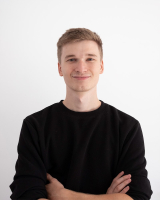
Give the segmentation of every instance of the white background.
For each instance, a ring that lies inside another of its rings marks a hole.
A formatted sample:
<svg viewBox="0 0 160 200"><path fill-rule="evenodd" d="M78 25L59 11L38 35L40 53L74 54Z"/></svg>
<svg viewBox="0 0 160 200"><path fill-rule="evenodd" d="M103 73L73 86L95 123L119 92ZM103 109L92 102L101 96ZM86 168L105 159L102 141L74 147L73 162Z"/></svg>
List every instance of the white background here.
<svg viewBox="0 0 160 200"><path fill-rule="evenodd" d="M18 156L17 151L17 146L22 122L25 117L65 98L66 92L66 87L63 77L60 77L58 72L57 49L56 45L59 38L64 32L70 28L87 28L97 33L101 38L103 43L104 59L104 73L100 77L97 89L99 99L136 118L140 123L142 128L145 144L145 155L147 162L148 177L151 183L153 194L151 199L155 200L159 199L160 193L160 146L159 142L160 136L160 128L159 124L160 120L160 91L159 87L160 83L160 76L159 72L160 62L160 0L80 0L82 1L70 0L0 0L0 148L0 158L1 162L0 167L0 199L10 199L11 192L9 186L13 180L15 172L15 164Z"/></svg>

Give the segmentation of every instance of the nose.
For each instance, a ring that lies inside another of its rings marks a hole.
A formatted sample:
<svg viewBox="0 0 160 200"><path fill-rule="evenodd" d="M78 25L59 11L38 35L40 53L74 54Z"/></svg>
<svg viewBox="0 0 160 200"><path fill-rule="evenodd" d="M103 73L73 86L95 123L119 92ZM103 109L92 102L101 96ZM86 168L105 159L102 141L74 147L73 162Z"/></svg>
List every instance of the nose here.
<svg viewBox="0 0 160 200"><path fill-rule="evenodd" d="M86 63L82 60L80 60L76 63L75 70L76 71L82 73L86 71L87 71L87 67Z"/></svg>

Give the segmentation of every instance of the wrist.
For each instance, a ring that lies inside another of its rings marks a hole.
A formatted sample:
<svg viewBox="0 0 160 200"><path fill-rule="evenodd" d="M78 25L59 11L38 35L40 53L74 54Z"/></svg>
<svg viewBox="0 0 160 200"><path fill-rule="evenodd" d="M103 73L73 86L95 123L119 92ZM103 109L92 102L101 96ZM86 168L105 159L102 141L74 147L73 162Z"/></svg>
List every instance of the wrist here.
<svg viewBox="0 0 160 200"><path fill-rule="evenodd" d="M66 198L67 196L67 200L76 200L74 199L79 200L86 199L87 194L78 192L71 190L65 188L64 194Z"/></svg>
<svg viewBox="0 0 160 200"><path fill-rule="evenodd" d="M58 198L60 198L62 200L73 200L69 197L73 197L72 196L71 190L69 190L65 188L64 188L60 190L59 189L59 193L51 196L46 200L54 200Z"/></svg>
<svg viewBox="0 0 160 200"><path fill-rule="evenodd" d="M78 200L77 196L77 192L76 192L72 190L67 189L65 188L64 192L64 196L68 198L66 199L73 200L71 199L75 200L74 199Z"/></svg>

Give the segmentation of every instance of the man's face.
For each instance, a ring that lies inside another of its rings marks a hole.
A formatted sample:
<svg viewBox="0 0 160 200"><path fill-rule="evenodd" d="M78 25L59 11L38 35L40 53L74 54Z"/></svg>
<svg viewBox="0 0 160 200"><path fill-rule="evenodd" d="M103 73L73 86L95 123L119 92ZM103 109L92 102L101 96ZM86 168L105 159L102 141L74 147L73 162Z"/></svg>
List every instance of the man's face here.
<svg viewBox="0 0 160 200"><path fill-rule="evenodd" d="M102 74L104 70L103 61L104 60L100 61L100 54L97 43L93 41L86 40L78 42L72 43L71 43L64 45L62 49L61 63L62 64L58 63L58 69L60 76L64 76L64 80L68 89L69 89L76 92L85 92L90 90L96 87L97 84L99 79L99 74ZM81 77L88 76L90 77L82 80L75 78L76 76Z"/></svg>

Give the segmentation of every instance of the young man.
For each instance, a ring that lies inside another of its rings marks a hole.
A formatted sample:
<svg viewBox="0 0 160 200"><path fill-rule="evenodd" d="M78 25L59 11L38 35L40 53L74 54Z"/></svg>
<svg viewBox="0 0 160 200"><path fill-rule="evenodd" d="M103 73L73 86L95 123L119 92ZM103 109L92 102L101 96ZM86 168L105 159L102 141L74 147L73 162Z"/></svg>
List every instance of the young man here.
<svg viewBox="0 0 160 200"><path fill-rule="evenodd" d="M62 36L57 43L58 51L58 67L59 75L64 77L66 85L66 97L64 101L62 100L26 117L23 121L18 147L18 159L16 165L16 172L14 180L10 186L12 192L11 199L31 199L70 200L89 200L93 199L98 200L149 200L153 193L147 175L144 143L143 136L140 124L135 118L98 99L97 94L97 85L99 78L99 74L102 74L104 70L102 42L100 38L96 33L84 28L68 29Z"/></svg>

